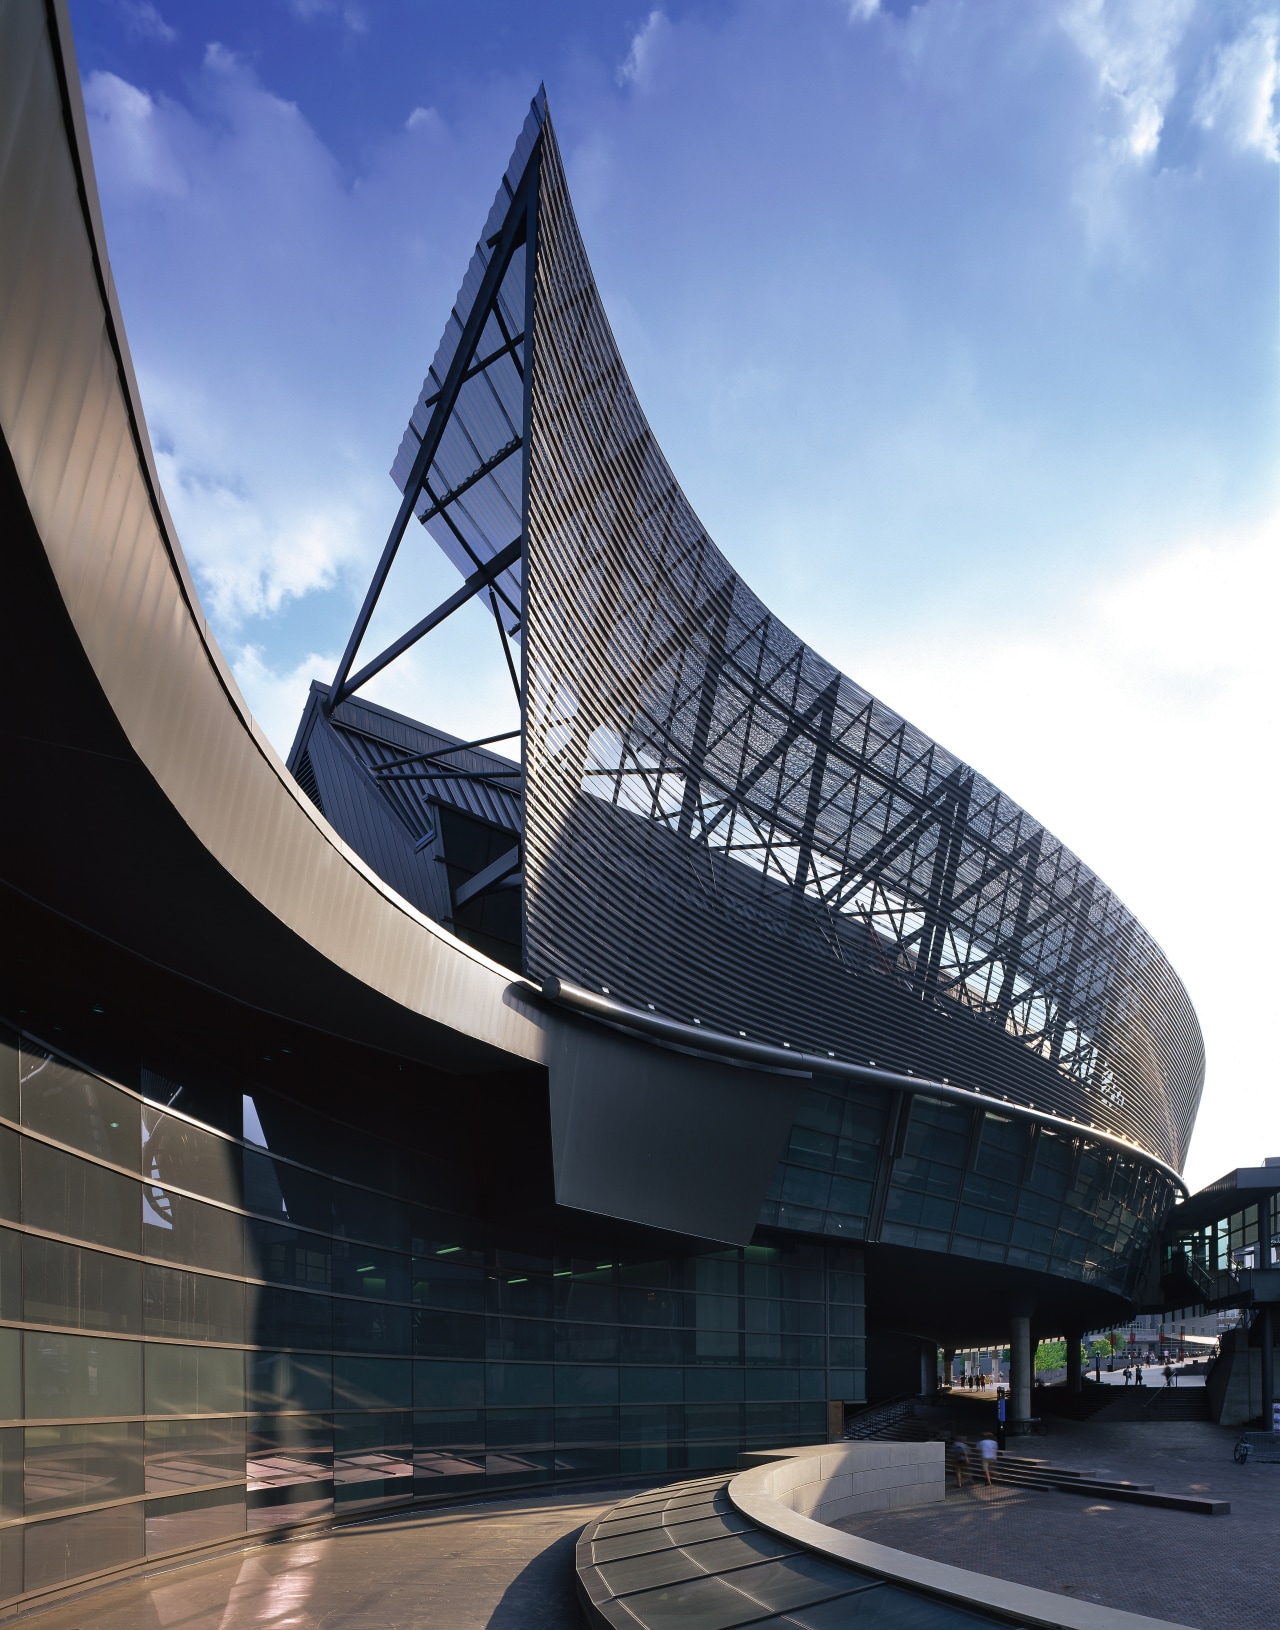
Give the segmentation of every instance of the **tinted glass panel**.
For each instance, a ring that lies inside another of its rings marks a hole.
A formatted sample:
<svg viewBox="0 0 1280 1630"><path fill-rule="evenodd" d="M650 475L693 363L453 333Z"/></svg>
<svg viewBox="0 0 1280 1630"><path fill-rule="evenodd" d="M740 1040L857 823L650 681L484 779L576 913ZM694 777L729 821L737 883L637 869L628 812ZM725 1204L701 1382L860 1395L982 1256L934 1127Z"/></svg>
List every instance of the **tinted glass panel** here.
<svg viewBox="0 0 1280 1630"><path fill-rule="evenodd" d="M22 1124L115 1164L138 1170L140 1139L140 1102L106 1083L52 1057L23 1051L22 1062Z"/></svg>
<svg viewBox="0 0 1280 1630"><path fill-rule="evenodd" d="M143 1428L140 1422L107 1424L30 1427L25 1430L26 1504L28 1515L119 1499L143 1493Z"/></svg>
<svg viewBox="0 0 1280 1630"><path fill-rule="evenodd" d="M145 1490L149 1493L177 1493L211 1482L223 1482L243 1476L245 1471L245 1424L243 1419L202 1421L148 1421L145 1431Z"/></svg>
<svg viewBox="0 0 1280 1630"><path fill-rule="evenodd" d="M210 1277L149 1263L145 1272L145 1330L147 1334L206 1341L239 1343L245 1340L245 1288L237 1281Z"/></svg>
<svg viewBox="0 0 1280 1630"><path fill-rule="evenodd" d="M242 1487L188 1494L165 1500L146 1501L145 1537L147 1554L151 1555L232 1537L246 1529L245 1491Z"/></svg>
<svg viewBox="0 0 1280 1630"><path fill-rule="evenodd" d="M143 1251L149 1256L187 1265L237 1273L244 1271L243 1244L243 1220L234 1213L155 1186L145 1186L143 1190Z"/></svg>
<svg viewBox="0 0 1280 1630"><path fill-rule="evenodd" d="M142 1556L144 1540L142 1503L136 1503L26 1526L24 1533L24 1587L28 1592L48 1588L72 1579L121 1565Z"/></svg>
<svg viewBox="0 0 1280 1630"><path fill-rule="evenodd" d="M142 1412L142 1347L136 1342L25 1331L23 1339L26 1412L29 1418L78 1416L83 1417L136 1415Z"/></svg>
<svg viewBox="0 0 1280 1630"><path fill-rule="evenodd" d="M23 1240L24 1296L25 1318L33 1322L136 1333L141 1329L142 1265L135 1261L29 1235Z"/></svg>
<svg viewBox="0 0 1280 1630"><path fill-rule="evenodd" d="M213 1134L148 1106L143 1113L143 1170L149 1181L155 1184L193 1190L200 1195L232 1204L241 1204L240 1149Z"/></svg>
<svg viewBox="0 0 1280 1630"><path fill-rule="evenodd" d="M137 1181L30 1139L22 1139L23 1220L35 1227L136 1253L141 1249L141 1190Z"/></svg>
<svg viewBox="0 0 1280 1630"><path fill-rule="evenodd" d="M238 1351L198 1347L172 1346L153 1343L146 1346L146 1413L151 1414L221 1413L242 1411L244 1407L244 1354Z"/></svg>

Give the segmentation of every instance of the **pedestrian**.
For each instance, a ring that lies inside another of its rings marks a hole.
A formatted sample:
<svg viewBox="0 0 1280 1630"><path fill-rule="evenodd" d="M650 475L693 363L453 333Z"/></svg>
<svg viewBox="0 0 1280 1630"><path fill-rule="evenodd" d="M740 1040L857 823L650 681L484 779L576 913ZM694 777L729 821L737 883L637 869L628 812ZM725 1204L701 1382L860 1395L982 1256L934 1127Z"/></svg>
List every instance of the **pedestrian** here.
<svg viewBox="0 0 1280 1630"><path fill-rule="evenodd" d="M1132 1378L1132 1372L1130 1367L1126 1365L1123 1370L1124 1386L1127 1390L1131 1382Z"/></svg>
<svg viewBox="0 0 1280 1630"><path fill-rule="evenodd" d="M958 1488L962 1488L965 1471L969 1469L969 1449L967 1444L961 1437L956 1437L951 1444L952 1460L956 1475Z"/></svg>
<svg viewBox="0 0 1280 1630"><path fill-rule="evenodd" d="M987 1485L992 1487L992 1468L996 1461L998 1450L997 1443L989 1428L984 1433L978 1445Z"/></svg>
<svg viewBox="0 0 1280 1630"><path fill-rule="evenodd" d="M1172 1386L1173 1382L1173 1369L1167 1362L1163 1372L1165 1379L1166 1387Z"/></svg>
<svg viewBox="0 0 1280 1630"><path fill-rule="evenodd" d="M1139 1387L1144 1386L1143 1371L1142 1365L1140 1362L1136 1365L1135 1372L1135 1385Z"/></svg>

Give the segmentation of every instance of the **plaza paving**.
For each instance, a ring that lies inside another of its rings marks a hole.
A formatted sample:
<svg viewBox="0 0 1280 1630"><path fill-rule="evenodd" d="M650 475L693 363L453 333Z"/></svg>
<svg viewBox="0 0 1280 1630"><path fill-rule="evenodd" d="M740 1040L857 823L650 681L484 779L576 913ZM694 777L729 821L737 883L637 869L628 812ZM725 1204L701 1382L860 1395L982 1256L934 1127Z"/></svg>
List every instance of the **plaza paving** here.
<svg viewBox="0 0 1280 1630"><path fill-rule="evenodd" d="M573 1544L582 1525L637 1488L623 1490L540 1496L397 1516L267 1545L101 1588L54 1607L9 1621L36 1630L482 1630L582 1630L573 1587Z"/></svg>
<svg viewBox="0 0 1280 1630"><path fill-rule="evenodd" d="M1105 1476L1154 1483L1160 1491L1204 1493L1231 1500L1230 1516L1207 1517L1003 1486L967 1486L961 1494L950 1480L945 1505L866 1515L838 1524L843 1530L936 1560L1105 1605L1160 1617L1203 1630L1274 1630L1280 1619L1280 1465L1237 1466L1231 1458L1236 1431L1202 1422L1104 1423L1052 1422L1050 1437L1026 1440L1020 1451Z"/></svg>

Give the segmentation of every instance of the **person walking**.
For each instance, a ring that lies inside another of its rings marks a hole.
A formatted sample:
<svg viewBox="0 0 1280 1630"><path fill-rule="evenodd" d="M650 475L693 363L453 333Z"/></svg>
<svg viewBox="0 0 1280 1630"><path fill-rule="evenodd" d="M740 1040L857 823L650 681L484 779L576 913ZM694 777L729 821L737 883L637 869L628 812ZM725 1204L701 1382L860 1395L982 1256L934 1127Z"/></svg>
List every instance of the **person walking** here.
<svg viewBox="0 0 1280 1630"><path fill-rule="evenodd" d="M988 1487L992 1487L992 1469L996 1461L998 1450L997 1442L988 1427L980 1440L978 1446L986 1482Z"/></svg>
<svg viewBox="0 0 1280 1630"><path fill-rule="evenodd" d="M963 1438L958 1436L951 1442L951 1454L957 1481L957 1488L964 1488L964 1472L969 1469L970 1459L968 1446Z"/></svg>
<svg viewBox="0 0 1280 1630"><path fill-rule="evenodd" d="M1143 1367L1140 1361L1136 1366L1135 1371L1135 1385L1139 1387L1144 1386Z"/></svg>
<svg viewBox="0 0 1280 1630"><path fill-rule="evenodd" d="M1132 1372L1130 1367L1126 1365L1123 1370L1124 1386L1127 1389L1131 1383L1132 1377Z"/></svg>
<svg viewBox="0 0 1280 1630"><path fill-rule="evenodd" d="M1164 1374L1166 1387L1171 1387L1173 1383L1174 1373L1170 1364L1166 1363L1163 1373Z"/></svg>

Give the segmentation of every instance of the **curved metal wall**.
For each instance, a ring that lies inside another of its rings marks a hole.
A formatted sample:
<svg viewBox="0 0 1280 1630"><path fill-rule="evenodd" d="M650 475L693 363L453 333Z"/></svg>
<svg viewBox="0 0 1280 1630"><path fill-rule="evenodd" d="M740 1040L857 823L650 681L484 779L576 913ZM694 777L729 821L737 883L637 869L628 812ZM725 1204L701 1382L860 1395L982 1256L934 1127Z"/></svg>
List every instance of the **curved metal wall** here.
<svg viewBox="0 0 1280 1630"><path fill-rule="evenodd" d="M550 122L543 124L537 209L524 644L527 677L525 887L527 971L564 977L679 1018L860 1063L874 1062L1006 1096L1119 1134L1181 1168L1203 1081L1203 1043L1190 999L1158 946L1101 880L1020 807L805 646L744 584L704 531L653 437L612 337L575 220Z"/></svg>

